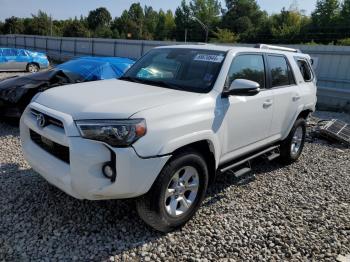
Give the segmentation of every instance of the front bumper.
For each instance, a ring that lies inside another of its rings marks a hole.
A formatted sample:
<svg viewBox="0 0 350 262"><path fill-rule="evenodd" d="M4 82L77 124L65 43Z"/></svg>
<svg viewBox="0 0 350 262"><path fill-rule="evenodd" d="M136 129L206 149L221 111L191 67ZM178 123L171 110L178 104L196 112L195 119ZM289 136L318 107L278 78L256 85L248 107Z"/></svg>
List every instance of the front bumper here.
<svg viewBox="0 0 350 262"><path fill-rule="evenodd" d="M24 157L32 167L36 171L44 177L49 182L75 198L92 200L113 199L130 198L139 196L146 193L150 188L170 156L159 157L143 159L139 157L132 147L126 148L113 148L103 143L81 138L72 118L68 115L53 110L36 103L31 103L22 116L20 126L21 139ZM30 134L30 130L58 144L69 148L69 163L59 159L45 150L32 140ZM53 125L49 125L43 128L38 127L35 117L30 113L30 107L49 116L59 120L64 124L64 129ZM116 154L116 181L114 182L104 176L102 172L102 168L105 163L111 161L111 150Z"/></svg>

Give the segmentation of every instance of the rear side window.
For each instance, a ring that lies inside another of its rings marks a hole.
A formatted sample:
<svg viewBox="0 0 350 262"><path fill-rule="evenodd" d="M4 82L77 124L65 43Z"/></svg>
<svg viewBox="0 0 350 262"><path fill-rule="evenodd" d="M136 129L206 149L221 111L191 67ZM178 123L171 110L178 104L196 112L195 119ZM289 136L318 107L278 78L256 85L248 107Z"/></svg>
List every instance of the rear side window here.
<svg viewBox="0 0 350 262"><path fill-rule="evenodd" d="M268 55L268 60L269 66L271 73L271 79L272 87L277 87L293 85L295 84L295 81L293 76L292 71L285 57L281 56Z"/></svg>
<svg viewBox="0 0 350 262"><path fill-rule="evenodd" d="M309 65L306 61L302 59L298 59L297 62L299 68L305 82L309 82L313 80L313 75L311 69Z"/></svg>
<svg viewBox="0 0 350 262"><path fill-rule="evenodd" d="M229 87L234 80L239 79L244 79L254 81L260 84L260 88L265 88L265 69L264 60L262 55L254 54L243 54L245 55L240 55L235 58L232 63L230 68L226 82L226 87Z"/></svg>

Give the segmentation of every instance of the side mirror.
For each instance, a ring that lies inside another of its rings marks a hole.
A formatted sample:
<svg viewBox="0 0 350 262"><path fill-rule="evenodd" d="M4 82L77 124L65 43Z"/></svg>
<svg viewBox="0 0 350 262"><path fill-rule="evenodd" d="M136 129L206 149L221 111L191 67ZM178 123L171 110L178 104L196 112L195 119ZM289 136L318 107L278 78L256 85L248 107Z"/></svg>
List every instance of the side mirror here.
<svg viewBox="0 0 350 262"><path fill-rule="evenodd" d="M244 79L235 79L231 84L228 90L224 91L223 95L228 96L232 95L239 96L253 96L259 93L260 91L260 84L256 82Z"/></svg>

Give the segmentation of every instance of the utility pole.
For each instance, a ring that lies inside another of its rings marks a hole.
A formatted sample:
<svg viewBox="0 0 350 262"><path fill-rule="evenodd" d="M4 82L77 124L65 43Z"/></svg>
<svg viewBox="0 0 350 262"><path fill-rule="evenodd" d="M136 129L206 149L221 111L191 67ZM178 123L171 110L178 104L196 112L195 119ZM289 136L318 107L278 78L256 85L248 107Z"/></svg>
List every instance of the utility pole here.
<svg viewBox="0 0 350 262"><path fill-rule="evenodd" d="M206 25L200 20L196 17L193 16L192 18L198 22L205 31L205 40L206 44L208 41L209 29L210 28Z"/></svg>
<svg viewBox="0 0 350 262"><path fill-rule="evenodd" d="M187 41L187 36L188 30L189 29L185 28L185 44Z"/></svg>

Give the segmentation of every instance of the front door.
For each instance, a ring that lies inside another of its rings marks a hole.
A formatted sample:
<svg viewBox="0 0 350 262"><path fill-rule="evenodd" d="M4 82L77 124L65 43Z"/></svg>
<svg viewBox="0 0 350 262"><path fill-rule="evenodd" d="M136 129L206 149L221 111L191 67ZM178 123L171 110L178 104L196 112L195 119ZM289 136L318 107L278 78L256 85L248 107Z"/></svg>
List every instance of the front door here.
<svg viewBox="0 0 350 262"><path fill-rule="evenodd" d="M225 122L226 126L225 131L226 142L223 146L223 154L227 154L255 143L264 140L270 136L269 132L272 119L274 98L271 90L266 88L266 71L264 54L259 53L251 53L247 54L240 54L234 58L230 68L226 83L227 88L236 79L245 79L254 81L260 84L261 92L254 96L231 96L227 98L223 98L223 103L228 103L225 118Z"/></svg>

